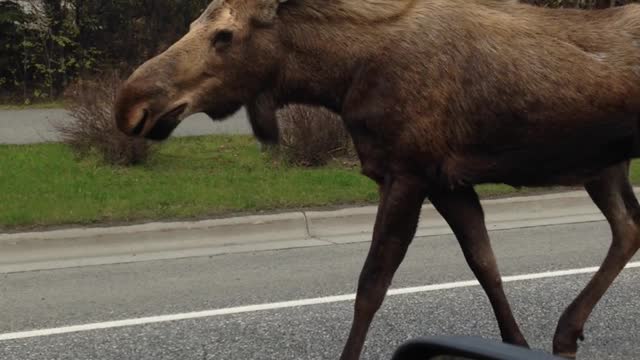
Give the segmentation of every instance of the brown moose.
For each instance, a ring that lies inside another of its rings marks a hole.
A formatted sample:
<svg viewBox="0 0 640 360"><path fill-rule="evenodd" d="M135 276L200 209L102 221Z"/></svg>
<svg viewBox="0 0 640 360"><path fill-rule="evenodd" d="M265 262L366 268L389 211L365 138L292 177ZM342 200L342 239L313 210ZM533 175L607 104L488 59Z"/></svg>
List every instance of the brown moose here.
<svg viewBox="0 0 640 360"><path fill-rule="evenodd" d="M379 184L380 202L371 247L359 280L352 327L341 360L359 359L370 324L415 234L421 206L427 197L455 232L468 263L488 296L505 342L527 346L507 301L484 221L483 211L473 186L482 183L504 183L516 186L583 185L611 224L613 243L599 271L560 318L553 342L554 353L573 358L585 323L597 302L640 246L640 208L628 179L629 160L640 155L638 124L640 109L640 7L634 5L597 11L543 9L506 0L214 0L182 39L135 71L120 91L115 110L118 127L127 134L158 140L166 139L185 116L201 111L219 120L247 104L256 135L264 141L277 140L275 110L291 102L325 107L341 115L356 147L364 174Z"/></svg>

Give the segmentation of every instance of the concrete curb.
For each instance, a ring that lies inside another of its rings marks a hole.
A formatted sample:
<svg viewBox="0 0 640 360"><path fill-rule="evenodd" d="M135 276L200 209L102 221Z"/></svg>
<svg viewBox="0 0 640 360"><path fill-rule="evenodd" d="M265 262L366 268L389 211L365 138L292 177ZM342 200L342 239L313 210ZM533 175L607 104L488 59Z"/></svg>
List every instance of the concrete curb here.
<svg viewBox="0 0 640 360"><path fill-rule="evenodd" d="M0 273L115 263L217 255L222 254L344 244L370 241L377 209L374 205L333 211L294 212L282 214L187 222L158 223L104 228L87 228L11 234L0 234ZM605 219L583 190L560 193L483 201L488 230L501 230L537 226L598 221ZM417 234L418 237L451 234L448 225L431 205L424 205Z"/></svg>
<svg viewBox="0 0 640 360"><path fill-rule="evenodd" d="M303 212L295 212L273 215L259 215L233 218L197 221L173 222L156 222L137 225L85 228L76 228L39 232L29 232L10 234L0 234L0 243L7 242L16 242L36 240L51 240L97 238L101 237L142 235L150 233L161 233L191 231L211 231L212 235L229 236L233 237L238 235L242 236L260 234L276 224L282 225L295 237L306 233L306 222ZM242 230L242 234L237 234L234 230ZM290 234L282 234L286 237Z"/></svg>
<svg viewBox="0 0 640 360"><path fill-rule="evenodd" d="M599 210L591 201L585 191L573 191L560 193L531 196L526 196L482 201L488 230L502 230L526 227L598 221L603 221L604 217ZM375 220L377 210L375 206L366 208L350 209L327 212L306 212L308 223L310 237L327 240L336 243L344 243L369 241ZM416 236L420 237L453 234L448 225L432 205L426 205L422 207L421 217Z"/></svg>

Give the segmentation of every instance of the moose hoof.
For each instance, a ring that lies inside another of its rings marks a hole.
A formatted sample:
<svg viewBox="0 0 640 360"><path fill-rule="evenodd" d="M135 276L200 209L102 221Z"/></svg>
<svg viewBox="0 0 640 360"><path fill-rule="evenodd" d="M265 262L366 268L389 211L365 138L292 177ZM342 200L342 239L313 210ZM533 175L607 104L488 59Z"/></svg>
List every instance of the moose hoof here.
<svg viewBox="0 0 640 360"><path fill-rule="evenodd" d="M553 345L553 353L558 356L569 359L576 359L576 356L578 348L577 340L584 341L584 336L582 331L569 331L565 333L558 332L554 338Z"/></svg>
<svg viewBox="0 0 640 360"><path fill-rule="evenodd" d="M503 341L512 345L518 346L526 348L530 348L530 347L523 335L519 335L518 337L507 339L506 339Z"/></svg>
<svg viewBox="0 0 640 360"><path fill-rule="evenodd" d="M569 359L575 360L576 358L576 354L575 352L573 353L557 353L555 354L556 356L564 358Z"/></svg>

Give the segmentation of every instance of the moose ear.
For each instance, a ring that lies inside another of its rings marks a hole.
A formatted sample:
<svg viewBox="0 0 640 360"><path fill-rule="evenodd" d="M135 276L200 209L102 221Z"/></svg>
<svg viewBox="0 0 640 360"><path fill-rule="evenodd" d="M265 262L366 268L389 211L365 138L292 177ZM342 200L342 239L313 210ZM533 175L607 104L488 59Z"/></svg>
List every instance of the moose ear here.
<svg viewBox="0 0 640 360"><path fill-rule="evenodd" d="M277 15L277 12L280 5L288 0L259 0L257 5L257 9L256 13L254 17L257 21L265 24L269 24L273 22Z"/></svg>

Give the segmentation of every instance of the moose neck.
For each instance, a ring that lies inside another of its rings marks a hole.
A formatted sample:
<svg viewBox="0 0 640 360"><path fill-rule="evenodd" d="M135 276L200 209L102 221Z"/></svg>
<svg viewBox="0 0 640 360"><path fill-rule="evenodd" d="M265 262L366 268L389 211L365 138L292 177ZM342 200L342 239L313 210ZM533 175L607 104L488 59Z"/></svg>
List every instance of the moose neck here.
<svg viewBox="0 0 640 360"><path fill-rule="evenodd" d="M323 106L340 113L343 100L351 85L358 68L374 55L381 53L379 48L385 44L385 33L396 24L402 13L413 2L408 0L403 1L395 0L389 3L404 5L387 14L386 18L380 19L380 12L371 12L376 18L366 18L367 12L362 13L363 2L345 0L333 2L333 8L327 6L326 2L320 3L316 0L302 0L299 7L282 11L280 27L280 38L285 52L277 87L281 101L286 103L291 102Z"/></svg>

